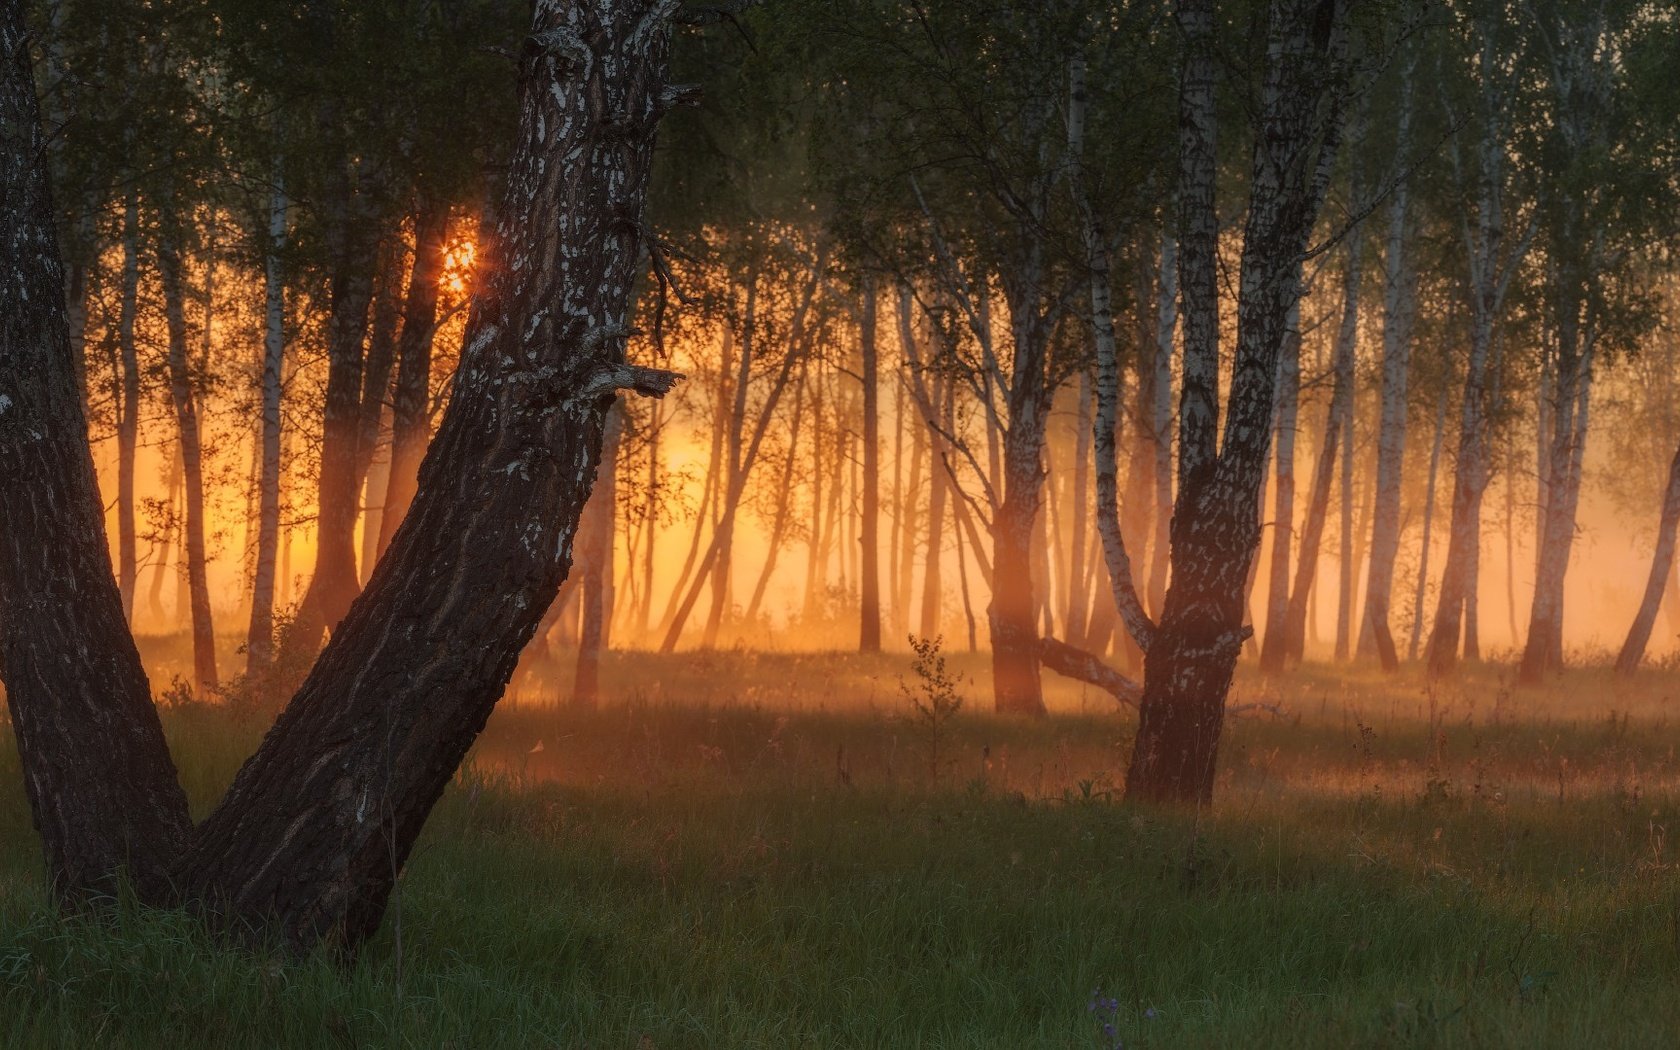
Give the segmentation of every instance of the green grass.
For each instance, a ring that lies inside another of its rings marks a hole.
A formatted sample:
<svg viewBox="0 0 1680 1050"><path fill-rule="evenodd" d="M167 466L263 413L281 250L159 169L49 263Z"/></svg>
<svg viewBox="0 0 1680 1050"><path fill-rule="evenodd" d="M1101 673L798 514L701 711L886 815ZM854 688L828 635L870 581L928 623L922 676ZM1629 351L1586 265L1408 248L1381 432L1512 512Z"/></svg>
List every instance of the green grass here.
<svg viewBox="0 0 1680 1050"><path fill-rule="evenodd" d="M595 714L545 708L539 679L500 712L430 823L382 933L355 968L223 950L184 917L121 907L110 918L58 918L44 903L36 849L10 745L0 767L0 1047L914 1047L1104 1047L1090 993L1115 997L1126 1047L1670 1046L1680 1028L1680 883L1670 829L1680 836L1680 721L1668 717L1680 675L1654 672L1629 687L1598 671L1574 672L1546 690L1513 692L1489 669L1433 694L1414 681L1313 667L1279 685L1241 679L1236 700L1282 703L1282 713L1236 719L1226 740L1217 805L1203 814L1146 810L1113 800L1135 723L1097 696L1058 682L1046 724L993 719L977 684L942 749L951 759L935 780L897 690L909 659L730 654L618 657L607 669L612 702ZM171 710L166 722L195 807L207 808L265 727L218 709Z"/></svg>

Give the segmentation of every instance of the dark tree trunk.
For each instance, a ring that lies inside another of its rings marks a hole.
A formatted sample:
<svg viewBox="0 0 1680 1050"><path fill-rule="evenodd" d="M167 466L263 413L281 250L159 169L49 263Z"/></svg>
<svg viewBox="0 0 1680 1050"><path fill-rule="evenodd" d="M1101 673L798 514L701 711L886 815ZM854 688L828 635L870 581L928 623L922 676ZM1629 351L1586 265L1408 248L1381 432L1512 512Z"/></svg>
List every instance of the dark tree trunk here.
<svg viewBox="0 0 1680 1050"><path fill-rule="evenodd" d="M380 521L378 554L382 556L414 496L417 470L429 436L428 404L432 346L436 325L436 310L446 247L449 211L446 205L431 198L423 198L415 213L416 241L415 257L408 285L396 352L397 367L392 399L392 442L390 472Z"/></svg>
<svg viewBox="0 0 1680 1050"><path fill-rule="evenodd" d="M877 294L874 279L866 279L863 290L860 334L863 446L861 509L860 651L866 653L880 652L881 647L881 619L879 549L879 389L877 331Z"/></svg>
<svg viewBox="0 0 1680 1050"><path fill-rule="evenodd" d="M191 825L129 628L104 533L104 510L90 453L64 312L64 284L42 158L43 149L22 3L8 2L0 8L0 262L0 672L25 774L24 782L55 895L71 901L116 892L118 872L126 873L144 900L161 899L168 886L168 867Z"/></svg>
<svg viewBox="0 0 1680 1050"><path fill-rule="evenodd" d="M118 453L118 583L126 616L132 621L137 574L137 558L134 490L140 407L140 373L135 331L138 307L139 263L139 212L138 191L131 189L125 200L123 226L123 258L118 327L118 341L120 360L120 386L116 409L116 422Z"/></svg>
<svg viewBox="0 0 1680 1050"><path fill-rule="evenodd" d="M194 685L196 694L203 699L218 687L214 629L208 588L202 451L193 381L187 355L187 332L184 311L184 292L178 247L167 233L158 244L157 258L166 316L169 388L177 423L185 486L184 536L194 662Z"/></svg>
<svg viewBox="0 0 1680 1050"><path fill-rule="evenodd" d="M261 927L301 948L328 938L354 948L376 929L395 879L427 816L501 694L519 653L568 570L575 527L596 470L606 414L619 388L662 394L677 377L624 364L625 321L640 248L641 217L658 117L685 96L664 83L673 4L642 0L582 4L541 0L521 60L519 129L488 284L475 301L456 386L407 520L296 696L186 849L171 863L187 819L112 579L67 348L59 267L38 162L38 134L18 4L7 4L0 27L9 67L1 88L0 192L23 207L0 209L1 245L25 250L0 268L0 379L9 395L0 428L0 651L30 791L56 884L71 893L104 886L121 866L154 888L167 865L173 892L229 922Z"/></svg>
<svg viewBox="0 0 1680 1050"><path fill-rule="evenodd" d="M258 474L258 517L251 616L247 636L247 676L264 672L273 662L275 577L280 523L280 482L282 439L282 374L285 352L284 327L285 285L281 255L287 232L288 199L282 184L280 166L276 161L264 258L265 297L263 365L261 383L261 423Z"/></svg>
<svg viewBox="0 0 1680 1050"><path fill-rule="evenodd" d="M327 340L328 364L319 470L314 571L283 644L290 654L311 654L320 644L322 632L334 630L360 590L354 532L359 513L361 420L366 335L373 292L376 248L358 213L364 204L352 196L348 171L338 174L329 209L334 245Z"/></svg>
<svg viewBox="0 0 1680 1050"><path fill-rule="evenodd" d="M1328 184L1340 134L1348 4L1274 0L1268 21L1268 54L1262 76L1239 285L1238 331L1231 400L1222 452L1185 469L1172 530L1173 575L1159 625L1148 648L1138 733L1125 783L1129 799L1205 803L1211 800L1226 698L1242 643L1253 631L1244 625L1246 584L1259 541L1258 512L1269 446L1276 372L1291 310L1298 300L1302 258ZM1181 88L1181 239L1187 260L1183 275L1186 357L1214 354L1218 329L1189 323L1214 309L1199 297L1213 292L1196 263L1213 209L1211 130L1213 57L1214 7L1210 0L1178 0L1178 21L1186 36L1189 57ZM1212 449L1214 420L1190 411L1191 383L1187 377L1180 448Z"/></svg>
<svg viewBox="0 0 1680 1050"><path fill-rule="evenodd" d="M1667 584L1672 580L1677 526L1680 522L1680 449L1677 450L1671 462L1661 511L1651 569L1639 609L1618 656L1615 667L1617 674L1630 675L1636 671L1644 655Z"/></svg>
<svg viewBox="0 0 1680 1050"><path fill-rule="evenodd" d="M1274 490L1273 535L1267 597L1267 619L1260 651L1260 666L1263 673L1276 674L1283 671L1288 650L1287 626L1290 601L1290 557L1293 544L1295 495L1294 448L1298 423L1301 372L1300 357L1299 304L1291 312L1281 356L1276 399Z"/></svg>
<svg viewBox="0 0 1680 1050"><path fill-rule="evenodd" d="M622 411L616 408L608 413L596 482L580 521L577 544L577 557L581 564L580 597L582 604L581 627L571 700L575 706L593 709L599 702L599 667L602 651L605 647L610 610L609 593L613 583L617 512L616 470L622 427Z"/></svg>
<svg viewBox="0 0 1680 1050"><path fill-rule="evenodd" d="M1350 445L1353 416L1354 372L1362 262L1357 228L1348 234L1348 260L1343 289L1343 311L1333 354L1332 393L1325 426L1325 436L1315 467L1295 578L1285 614L1284 644L1287 658L1298 662L1304 657L1310 598L1314 588L1339 444Z"/></svg>

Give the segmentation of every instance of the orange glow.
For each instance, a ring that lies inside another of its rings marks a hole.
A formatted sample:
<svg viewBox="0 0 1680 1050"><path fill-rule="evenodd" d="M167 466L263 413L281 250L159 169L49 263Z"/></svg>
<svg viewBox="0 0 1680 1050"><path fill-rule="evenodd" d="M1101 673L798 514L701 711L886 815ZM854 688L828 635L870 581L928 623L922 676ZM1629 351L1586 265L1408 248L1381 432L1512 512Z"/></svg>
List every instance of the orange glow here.
<svg viewBox="0 0 1680 1050"><path fill-rule="evenodd" d="M440 277L439 285L441 289L454 295L464 295L469 291L476 254L476 244L471 238L462 237L453 241L445 251L443 272Z"/></svg>

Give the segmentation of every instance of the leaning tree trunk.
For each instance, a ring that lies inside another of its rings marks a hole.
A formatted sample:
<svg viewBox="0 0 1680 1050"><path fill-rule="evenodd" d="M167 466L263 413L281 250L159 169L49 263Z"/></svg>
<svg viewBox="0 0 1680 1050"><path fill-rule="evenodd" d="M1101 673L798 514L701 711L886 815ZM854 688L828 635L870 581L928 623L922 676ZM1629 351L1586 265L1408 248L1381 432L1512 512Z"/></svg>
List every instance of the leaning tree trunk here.
<svg viewBox="0 0 1680 1050"><path fill-rule="evenodd" d="M1671 463L1661 511L1651 569L1639 609L1615 664L1616 673L1630 676L1636 671L1645 653L1667 585L1672 580L1677 526L1680 522L1680 449L1677 449Z"/></svg>
<svg viewBox="0 0 1680 1050"><path fill-rule="evenodd" d="M119 872L126 873L143 900L161 899L168 887L168 867L190 827L187 809L124 613L125 605L113 571L65 318L64 292L21 0L0 3L0 259L0 673L25 774L24 783L55 896L76 901L117 891Z"/></svg>
<svg viewBox="0 0 1680 1050"><path fill-rule="evenodd" d="M1347 44L1347 3L1274 0L1268 21L1267 58L1262 76L1239 285L1237 347L1223 448L1215 458L1185 470L1172 530L1173 576L1159 624L1147 652L1138 732L1127 776L1126 795L1137 800L1210 802L1226 699L1242 643L1253 631L1244 625L1246 586L1259 541L1259 503L1268 455L1276 371L1291 311L1298 300L1302 259L1326 189L1339 142ZM1187 258L1213 216L1198 212L1213 208L1213 155L1205 136L1211 125L1211 84L1199 84L1198 62L1213 63L1214 16L1212 0L1178 0L1178 17L1191 51L1181 90L1181 238ZM1185 319L1209 313L1211 305L1196 299L1211 290L1206 282L1184 273ZM1184 422L1187 447L1211 448L1213 420ZM1192 338L1217 339L1216 331L1186 327L1186 354L1208 355L1218 344L1191 347Z"/></svg>
<svg viewBox="0 0 1680 1050"><path fill-rule="evenodd" d="M0 272L0 652L29 788L56 885L70 894L105 887L122 867L159 895L189 901L228 922L257 926L302 948L330 938L354 949L376 928L397 875L427 816L502 692L519 654L569 567L573 535L596 468L606 414L620 387L661 395L677 377L624 364L625 317L641 248L641 219L658 118L689 95L664 83L675 4L666 0L540 0L521 60L519 129L487 287L476 297L453 395L406 522L297 695L184 851L187 817L111 574L64 328L61 276L38 159L39 137L19 3L7 0L0 35L10 58L0 89L0 193L19 206L0 210L0 245L17 254Z"/></svg>

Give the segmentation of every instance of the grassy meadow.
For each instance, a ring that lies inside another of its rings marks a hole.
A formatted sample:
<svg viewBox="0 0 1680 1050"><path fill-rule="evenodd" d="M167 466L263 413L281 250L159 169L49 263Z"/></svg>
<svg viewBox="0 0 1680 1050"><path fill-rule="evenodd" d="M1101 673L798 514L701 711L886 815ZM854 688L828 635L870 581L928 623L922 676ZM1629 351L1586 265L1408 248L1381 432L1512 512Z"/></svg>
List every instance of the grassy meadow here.
<svg viewBox="0 0 1680 1050"><path fill-rule="evenodd" d="M990 716L983 661L954 656L968 707L939 730L939 765L930 766L932 729L908 716L909 657L723 653L612 656L604 670L609 700L592 713L552 704L567 667L539 668L510 695L435 813L379 937L355 967L222 949L184 917L118 906L113 918L61 918L47 906L14 749L0 755L0 1047L548 1047L638 1050L837 1047L1671 1047L1680 1036L1680 823L1680 673L1654 670L1627 684L1594 669L1574 670L1543 690L1514 690L1500 667L1472 668L1451 685L1427 690L1413 672L1389 681L1370 670L1310 667L1278 683L1240 677L1233 703L1252 706L1229 725L1215 806L1199 813L1126 806L1116 795L1136 723L1099 692L1047 678L1054 718L1037 724ZM263 731L265 718L221 707L172 706L165 722L193 803L207 809Z"/></svg>

